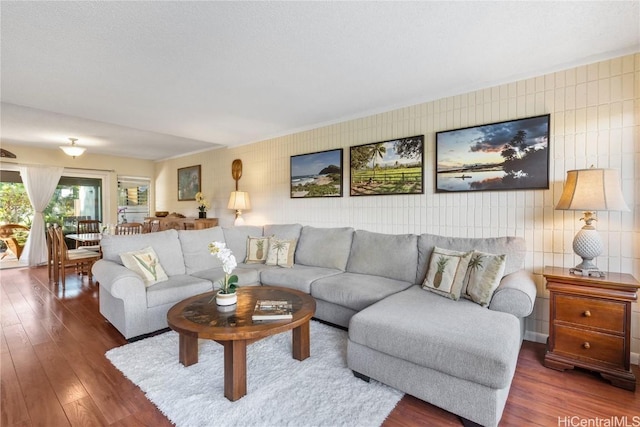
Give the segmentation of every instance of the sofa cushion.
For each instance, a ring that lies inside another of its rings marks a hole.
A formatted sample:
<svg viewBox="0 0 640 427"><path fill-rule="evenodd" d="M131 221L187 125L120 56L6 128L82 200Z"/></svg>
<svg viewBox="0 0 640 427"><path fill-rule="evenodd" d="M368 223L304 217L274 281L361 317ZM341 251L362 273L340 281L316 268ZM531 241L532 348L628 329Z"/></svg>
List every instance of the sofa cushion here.
<svg viewBox="0 0 640 427"><path fill-rule="evenodd" d="M311 294L314 298L359 311L388 296L406 289L413 285L411 283L378 276L373 276L347 272L319 279L311 283Z"/></svg>
<svg viewBox="0 0 640 427"><path fill-rule="evenodd" d="M169 304L173 304L195 295L206 292L212 291L212 282L208 280L189 275L175 275L170 277L167 281L160 282L151 287L147 288L147 307L154 307Z"/></svg>
<svg viewBox="0 0 640 427"><path fill-rule="evenodd" d="M232 252L238 262L246 260L246 248L247 238L250 236L258 237L257 236L263 236L262 227L256 226L238 226L229 228L223 227L224 239L226 245Z"/></svg>
<svg viewBox="0 0 640 427"><path fill-rule="evenodd" d="M425 289L454 300L458 300L467 276L467 270L472 253L472 251L467 252L453 251L436 247L432 253L427 274L422 286Z"/></svg>
<svg viewBox="0 0 640 427"><path fill-rule="evenodd" d="M515 371L520 345L520 327L518 319L510 314L487 310L469 300L462 299L457 301L442 298L417 286L390 296L355 314L351 319L349 327L349 338L354 342L392 356L463 379L497 389L508 387Z"/></svg>
<svg viewBox="0 0 640 427"><path fill-rule="evenodd" d="M164 231L132 235L103 235L101 242L101 246L104 259L123 265L120 256L121 253L134 251L143 249L149 246L153 248L157 255L160 262L168 276L185 274L185 265L182 250L178 236L178 232L173 229Z"/></svg>
<svg viewBox="0 0 640 427"><path fill-rule="evenodd" d="M415 274L418 260L417 241L417 236L412 234L396 235L375 233L358 229L355 233L347 267L348 272L380 276L416 284L416 278Z"/></svg>
<svg viewBox="0 0 640 427"><path fill-rule="evenodd" d="M260 280L263 285L280 286L299 290L308 294L311 292L311 283L318 279L342 273L342 271L335 269L331 269L320 267L315 267L296 264L290 269L275 268L265 269L260 272Z"/></svg>
<svg viewBox="0 0 640 427"><path fill-rule="evenodd" d="M436 246L442 248L459 251L470 251L475 250L497 254L507 254L504 275L510 274L523 268L526 251L526 243L524 239L520 237L475 238L447 237L430 234L423 234L418 237L418 250L419 256L417 272L417 283L421 283L424 279L427 271L431 253Z"/></svg>
<svg viewBox="0 0 640 427"><path fill-rule="evenodd" d="M351 249L354 229L349 227L339 228L318 228L306 226L302 228L298 245L295 257L295 263L304 265L345 270Z"/></svg>
<svg viewBox="0 0 640 427"><path fill-rule="evenodd" d="M187 275L200 271L218 267L222 265L218 258L211 255L208 247L209 243L217 241L221 242L225 242L225 237L221 227L215 227L199 230L179 230L178 235L182 249L186 271Z"/></svg>
<svg viewBox="0 0 640 427"><path fill-rule="evenodd" d="M292 268L294 261L294 256L297 243L297 239L279 239L271 236L269 239L268 251L266 261L266 265L277 266L288 268Z"/></svg>
<svg viewBox="0 0 640 427"><path fill-rule="evenodd" d="M264 226L263 236L274 236L281 239L296 239L296 240L300 238L300 233L302 229L302 225L298 224L269 224Z"/></svg>
<svg viewBox="0 0 640 427"><path fill-rule="evenodd" d="M498 287L503 276L506 262L506 254L498 255L478 251L474 251L468 266L467 280L463 292L463 296L485 307L489 305L494 292Z"/></svg>
<svg viewBox="0 0 640 427"><path fill-rule="evenodd" d="M153 285L158 282L163 281L168 279L167 275L162 267L156 254L152 247L148 247L141 250L121 253L120 255L123 265L137 274L143 279L146 287Z"/></svg>
<svg viewBox="0 0 640 427"><path fill-rule="evenodd" d="M269 237L253 237L249 236L247 239L247 245L246 250L247 254L244 262L248 264L257 263L264 264L267 258L269 246Z"/></svg>

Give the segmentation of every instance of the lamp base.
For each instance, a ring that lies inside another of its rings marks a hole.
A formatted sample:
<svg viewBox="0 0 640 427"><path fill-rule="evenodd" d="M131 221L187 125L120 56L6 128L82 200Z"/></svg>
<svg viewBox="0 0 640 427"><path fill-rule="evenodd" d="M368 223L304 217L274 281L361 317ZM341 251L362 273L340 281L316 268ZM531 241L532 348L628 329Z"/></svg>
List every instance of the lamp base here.
<svg viewBox="0 0 640 427"><path fill-rule="evenodd" d="M572 274L585 277L605 277L605 273L600 270L596 268L590 268L592 269L584 268L578 268L578 266L569 269L570 274Z"/></svg>

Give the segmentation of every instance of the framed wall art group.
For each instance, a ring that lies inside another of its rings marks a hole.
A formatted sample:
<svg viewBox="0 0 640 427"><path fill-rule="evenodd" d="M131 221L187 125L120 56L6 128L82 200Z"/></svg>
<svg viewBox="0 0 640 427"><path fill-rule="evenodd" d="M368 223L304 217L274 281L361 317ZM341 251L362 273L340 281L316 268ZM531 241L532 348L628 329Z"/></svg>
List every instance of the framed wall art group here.
<svg viewBox="0 0 640 427"><path fill-rule="evenodd" d="M435 193L456 192L549 189L549 154L550 114L538 116L452 130L437 132L435 139ZM410 137L365 144L350 147L350 173L349 196L424 194L424 134ZM291 156L291 198L326 197L343 197L343 149L336 149L320 152Z"/></svg>

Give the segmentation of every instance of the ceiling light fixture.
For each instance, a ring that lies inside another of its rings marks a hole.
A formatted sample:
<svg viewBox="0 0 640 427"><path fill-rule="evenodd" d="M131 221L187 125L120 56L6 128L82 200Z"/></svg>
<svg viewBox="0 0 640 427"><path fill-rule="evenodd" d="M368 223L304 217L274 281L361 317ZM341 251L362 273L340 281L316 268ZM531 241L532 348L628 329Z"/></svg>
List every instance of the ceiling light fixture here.
<svg viewBox="0 0 640 427"><path fill-rule="evenodd" d="M74 158L81 155L85 152L86 148L81 147L76 145L77 138L70 138L68 139L72 142L71 143L70 145L60 146L59 148L64 151L65 154Z"/></svg>

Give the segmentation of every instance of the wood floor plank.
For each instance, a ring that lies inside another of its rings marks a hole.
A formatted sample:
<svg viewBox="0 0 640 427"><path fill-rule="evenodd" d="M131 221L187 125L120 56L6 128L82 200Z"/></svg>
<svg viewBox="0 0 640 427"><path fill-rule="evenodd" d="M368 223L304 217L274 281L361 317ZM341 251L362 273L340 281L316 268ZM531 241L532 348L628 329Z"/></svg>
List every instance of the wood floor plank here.
<svg viewBox="0 0 640 427"><path fill-rule="evenodd" d="M3 352L2 357L2 363L0 363L0 406L2 409L0 416L0 425L5 426L11 426L30 422L30 418L16 374L11 356L8 352Z"/></svg>
<svg viewBox="0 0 640 427"><path fill-rule="evenodd" d="M125 344L126 340L99 314L98 285L88 283L87 278L70 274L65 288L48 283L46 268L26 268L2 272L0 283L0 308L2 312L0 323L0 347L2 360L1 397L1 426L40 425L59 425L172 426L166 417L145 397L144 393L111 365L104 355L107 350ZM640 383L635 393L614 387L598 375L577 369L563 373L543 367L545 348L543 344L524 342L500 427L558 426L559 419L568 415L580 420L628 416L629 421L640 412ZM406 394L382 425L389 427L438 426L460 426L461 422L457 416ZM50 420L48 414L56 413L64 418ZM12 359L14 355L21 359L14 370ZM32 402L37 399L44 399L46 404L37 406ZM640 382L638 368L634 365L633 369Z"/></svg>

